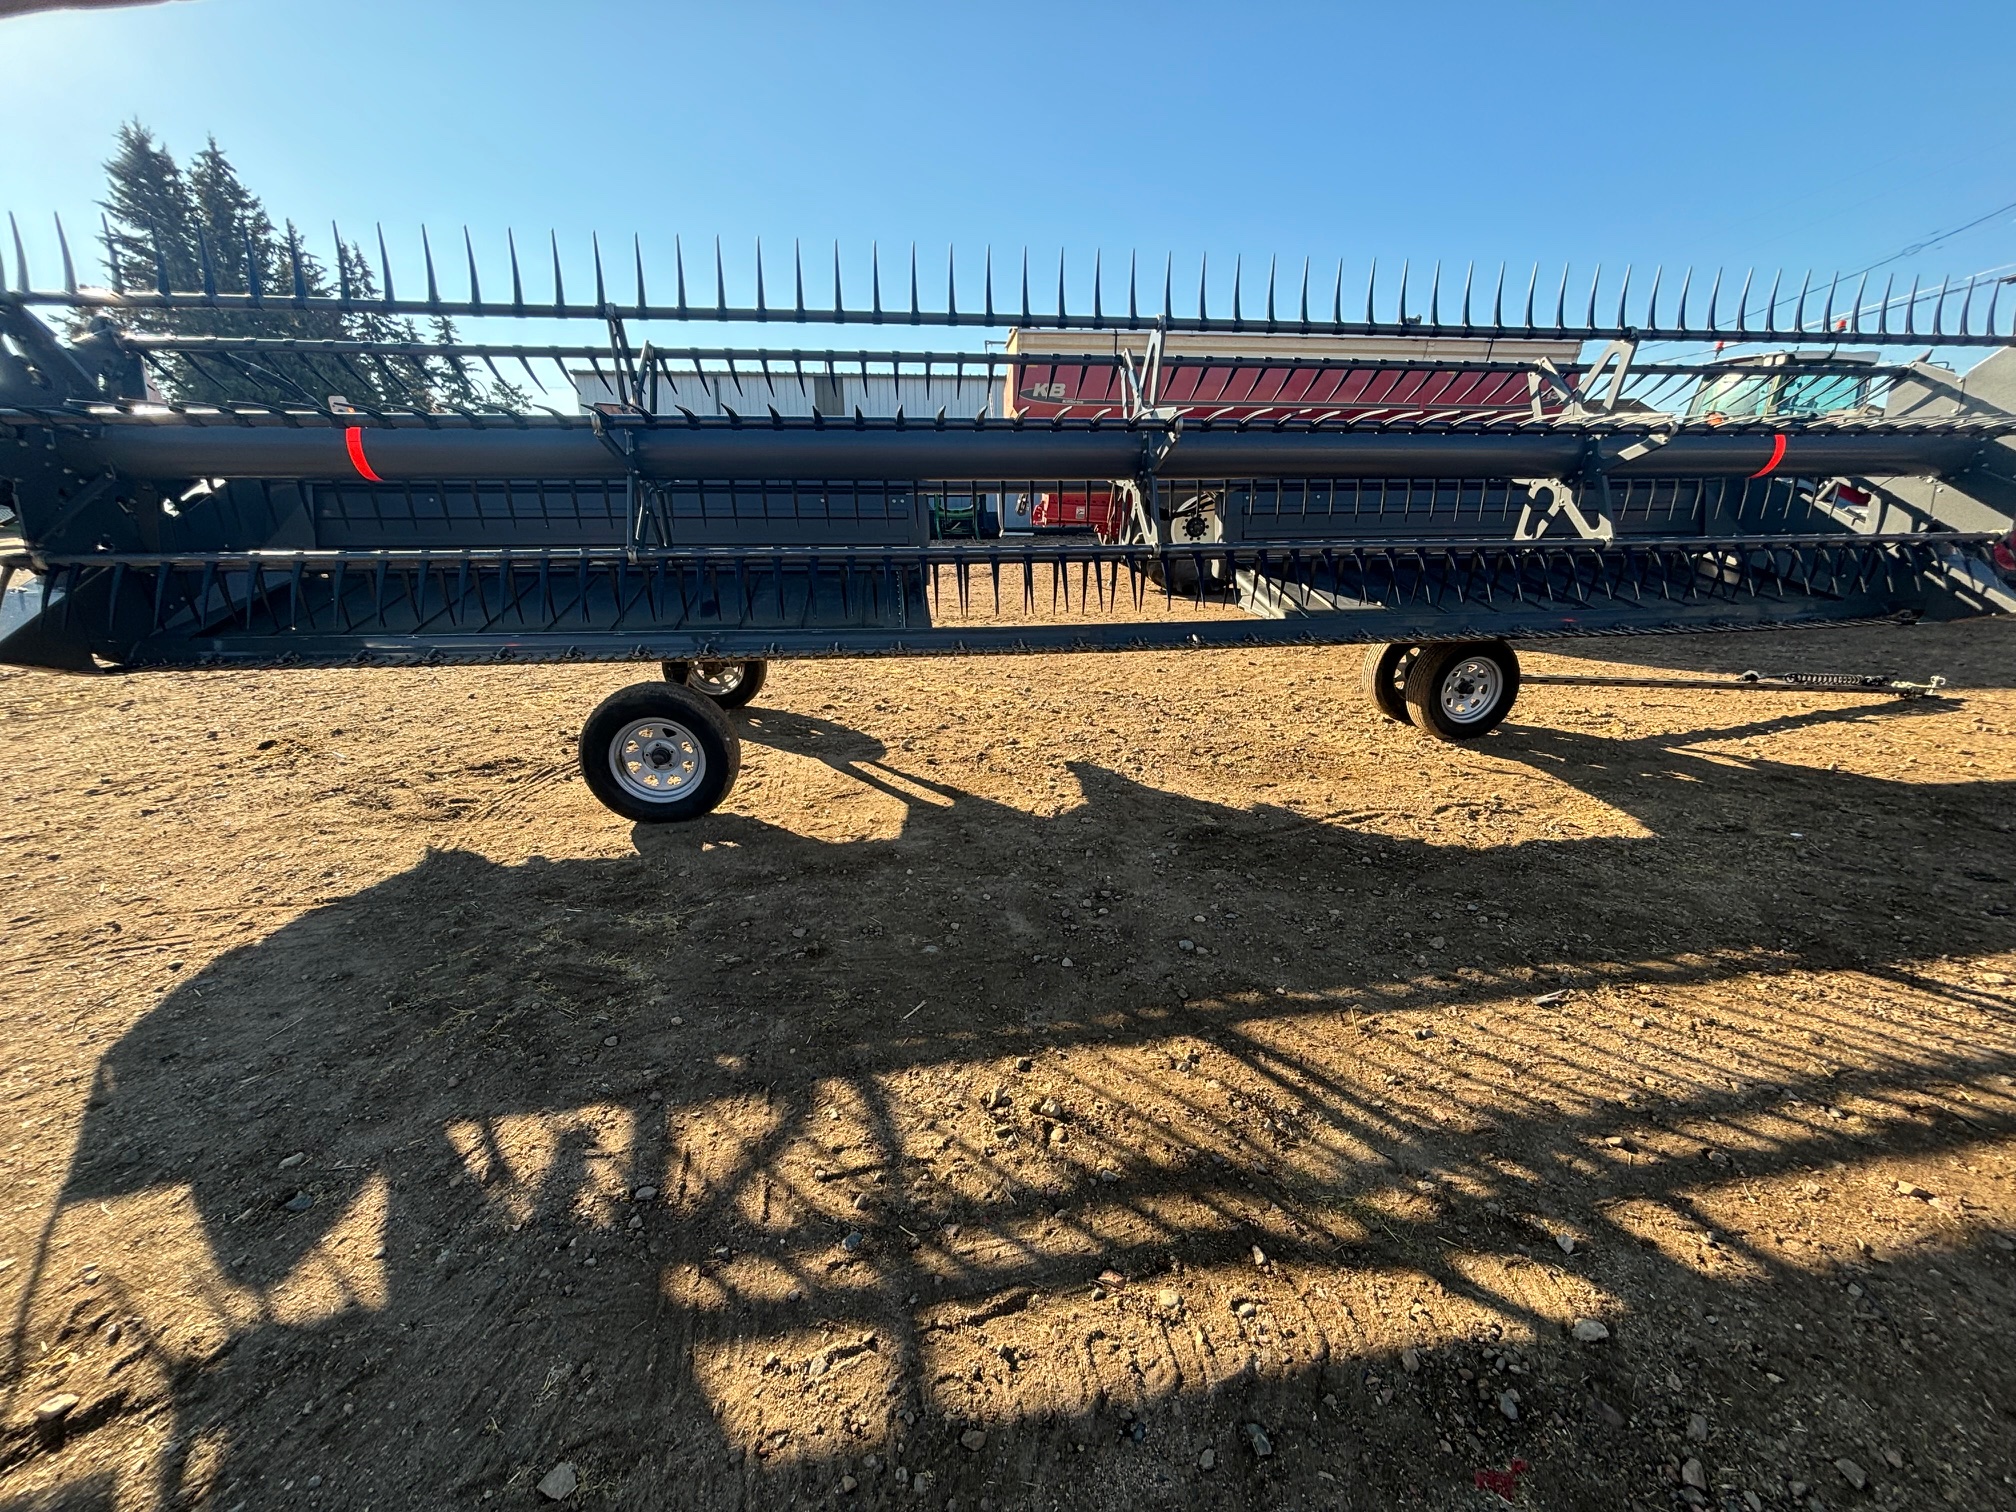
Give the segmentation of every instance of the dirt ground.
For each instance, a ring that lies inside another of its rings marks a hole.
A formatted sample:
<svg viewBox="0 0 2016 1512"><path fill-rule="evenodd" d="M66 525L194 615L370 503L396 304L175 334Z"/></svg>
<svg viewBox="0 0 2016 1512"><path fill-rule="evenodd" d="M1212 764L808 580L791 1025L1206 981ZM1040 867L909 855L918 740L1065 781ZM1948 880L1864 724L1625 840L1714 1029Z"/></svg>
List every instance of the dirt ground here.
<svg viewBox="0 0 2016 1512"><path fill-rule="evenodd" d="M2016 1507L2016 897L2016 623L1951 627L1556 646L1529 673L1829 668L1952 678L1946 699L1531 684L1509 725L1473 747L1437 747L1361 704L1355 650L783 665L745 718L743 779L722 812L690 827L633 830L591 802L571 754L580 718L635 668L164 675L86 680L0 672L4 1152L0 1152L0 1508L527 1507L614 1507L1242 1508Z"/></svg>

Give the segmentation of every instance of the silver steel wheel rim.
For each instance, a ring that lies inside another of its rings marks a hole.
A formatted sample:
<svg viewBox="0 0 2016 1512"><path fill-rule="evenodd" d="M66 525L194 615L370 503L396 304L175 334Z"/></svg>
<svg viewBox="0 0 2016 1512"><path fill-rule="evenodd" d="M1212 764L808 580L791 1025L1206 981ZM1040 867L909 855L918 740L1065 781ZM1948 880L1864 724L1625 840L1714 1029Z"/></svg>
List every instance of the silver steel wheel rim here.
<svg viewBox="0 0 2016 1512"><path fill-rule="evenodd" d="M1496 705L1503 686L1503 674L1495 661L1485 657L1467 657L1450 669L1442 679L1439 697L1442 712L1453 724L1473 723L1487 716Z"/></svg>
<svg viewBox="0 0 2016 1512"><path fill-rule="evenodd" d="M736 691L745 679L744 664L736 661L703 661L696 663L688 679L688 686L711 697L723 697Z"/></svg>
<svg viewBox="0 0 2016 1512"><path fill-rule="evenodd" d="M691 730L671 720L649 719L631 722L618 732L610 746L610 768L619 785L628 795L653 803L673 802L691 792L706 776L706 754Z"/></svg>

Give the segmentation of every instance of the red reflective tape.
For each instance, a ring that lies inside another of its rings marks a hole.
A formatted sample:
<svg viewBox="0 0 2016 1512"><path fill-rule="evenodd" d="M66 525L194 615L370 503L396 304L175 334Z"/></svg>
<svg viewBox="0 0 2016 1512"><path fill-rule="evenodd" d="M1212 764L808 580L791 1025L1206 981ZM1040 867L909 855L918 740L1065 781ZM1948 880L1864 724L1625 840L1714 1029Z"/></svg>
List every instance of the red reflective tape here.
<svg viewBox="0 0 2016 1512"><path fill-rule="evenodd" d="M1749 476L1753 479L1761 478L1771 474L1782 462L1786 452L1787 437L1781 433L1774 436L1773 450L1770 458L1762 468Z"/></svg>
<svg viewBox="0 0 2016 1512"><path fill-rule="evenodd" d="M364 450L361 427L350 427L345 430L345 441L347 453L354 468L364 479L378 484L384 481L369 464ZM1781 454L1783 443L1781 436L1780 441Z"/></svg>

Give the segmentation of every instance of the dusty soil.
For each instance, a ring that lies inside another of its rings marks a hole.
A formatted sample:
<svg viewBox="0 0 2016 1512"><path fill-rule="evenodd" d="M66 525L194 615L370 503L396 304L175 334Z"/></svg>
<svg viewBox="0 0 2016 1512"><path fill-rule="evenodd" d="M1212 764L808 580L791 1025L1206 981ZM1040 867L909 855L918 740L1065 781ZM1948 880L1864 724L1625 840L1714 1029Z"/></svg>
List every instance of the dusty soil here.
<svg viewBox="0 0 2016 1512"><path fill-rule="evenodd" d="M0 883L6 887L0 1508L533 1507L561 1461L577 1507L1336 1508L1822 1508L2016 1505L2015 988L2016 625L1590 645L1526 659L1530 672L1826 667L1952 677L1950 699L1531 685L1510 725L1472 748L1437 747L1361 705L1354 651L783 666L745 720L745 776L724 812L686 828L635 831L594 806L572 769L577 722L626 669L61 678L0 673Z"/></svg>

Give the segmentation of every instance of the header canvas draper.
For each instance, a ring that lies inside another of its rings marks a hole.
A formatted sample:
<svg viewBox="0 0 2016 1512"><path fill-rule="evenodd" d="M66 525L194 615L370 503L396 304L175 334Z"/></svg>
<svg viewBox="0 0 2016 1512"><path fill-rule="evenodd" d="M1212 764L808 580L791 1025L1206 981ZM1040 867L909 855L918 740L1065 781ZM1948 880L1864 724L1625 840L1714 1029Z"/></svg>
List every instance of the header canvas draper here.
<svg viewBox="0 0 2016 1512"><path fill-rule="evenodd" d="M732 786L740 749L722 708L748 701L770 658L1363 643L1372 700L1440 739L1479 736L1505 717L1519 686L1511 639L1964 617L2007 610L2016 491L2016 305L1998 281L1943 285L1658 271L1577 277L1369 268L1362 286L1311 268L1199 272L1194 300L1178 295L1175 270L1095 267L1076 301L1061 259L1054 298L1032 300L1032 269L946 264L942 297L923 297L916 254L849 290L836 249L828 290L801 256L729 272L721 252L694 268L679 243L661 274L633 242L619 292L598 248L586 273L524 264L509 236L502 271L480 269L471 238L447 278L423 238L419 296L384 254L367 291L339 253L333 284L295 243L285 266L217 247L145 284L81 282L66 238L57 287L36 286L17 230L0 309L0 586L10 590L0 661L70 671L638 659L664 672L605 701L582 732L583 775L610 808L645 822L705 814ZM386 391L384 376L446 370L512 402L394 408L345 397ZM417 340L417 320L533 328L543 341ZM407 321L392 338L299 335L304 316ZM259 400L177 399L191 379ZM1962 376L1930 359L1990 351ZM748 332L782 325L790 342L752 345Z"/></svg>

